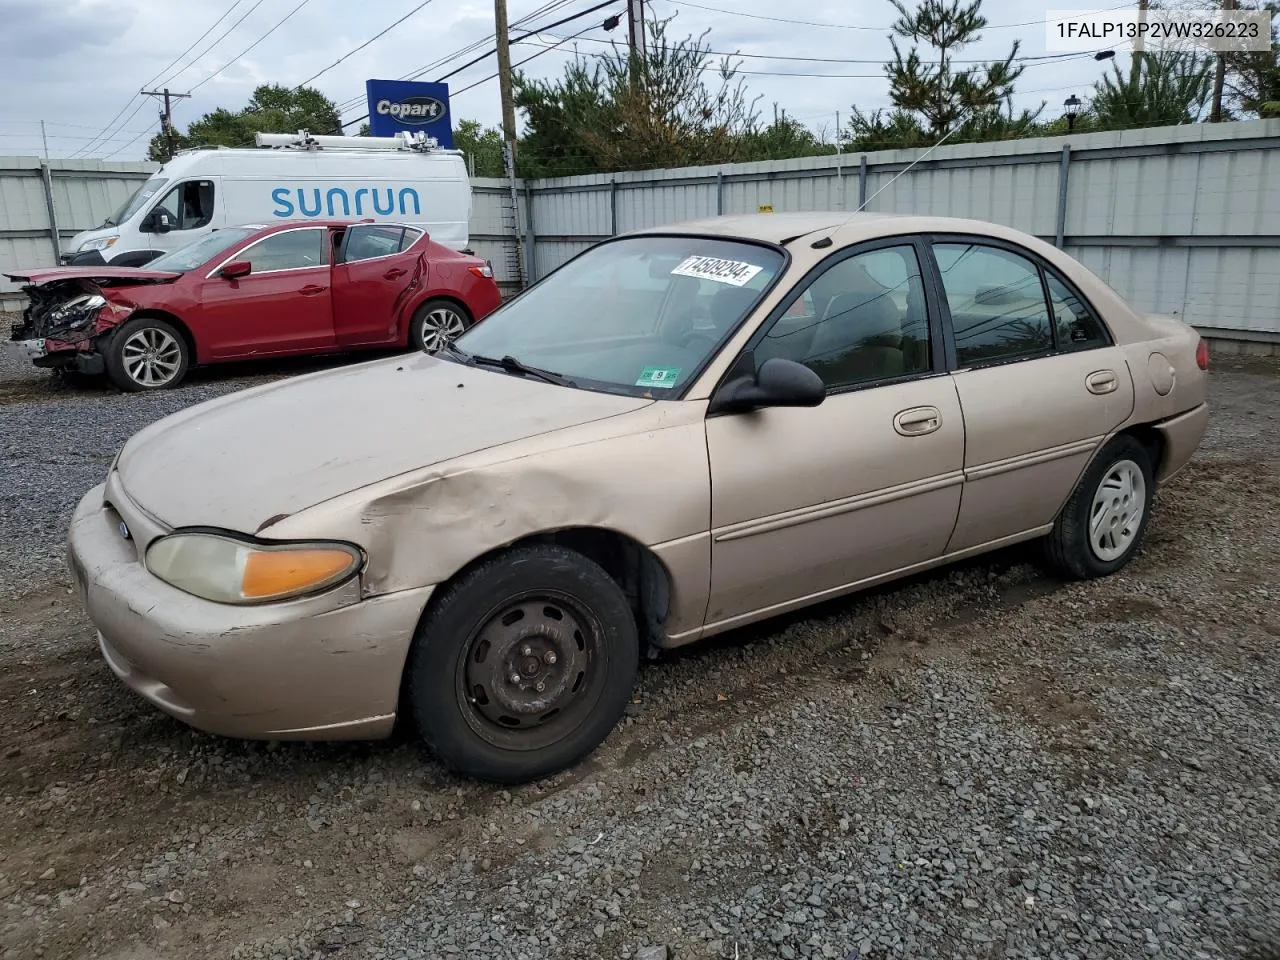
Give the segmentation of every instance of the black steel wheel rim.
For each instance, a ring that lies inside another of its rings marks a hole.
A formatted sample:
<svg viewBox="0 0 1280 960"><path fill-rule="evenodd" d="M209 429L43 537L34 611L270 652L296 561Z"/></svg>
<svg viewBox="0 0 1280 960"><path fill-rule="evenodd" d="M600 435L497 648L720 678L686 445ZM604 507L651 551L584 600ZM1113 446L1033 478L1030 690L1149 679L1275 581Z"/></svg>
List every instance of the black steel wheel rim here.
<svg viewBox="0 0 1280 960"><path fill-rule="evenodd" d="M536 591L505 600L482 619L467 639L457 670L457 694L469 726L486 741L501 748L533 750L553 744L578 727L598 702L603 675L603 628L598 618L573 597L554 591Z"/></svg>

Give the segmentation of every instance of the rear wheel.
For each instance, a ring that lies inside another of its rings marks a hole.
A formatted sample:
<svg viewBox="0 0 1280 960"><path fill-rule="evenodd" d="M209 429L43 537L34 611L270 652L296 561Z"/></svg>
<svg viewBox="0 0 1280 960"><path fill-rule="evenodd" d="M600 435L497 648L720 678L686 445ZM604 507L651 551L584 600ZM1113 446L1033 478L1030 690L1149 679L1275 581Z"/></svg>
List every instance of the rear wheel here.
<svg viewBox="0 0 1280 960"><path fill-rule="evenodd" d="M175 386L185 377L189 364L189 352L185 339L173 325L157 318L141 317L130 320L114 331L106 348L105 365L109 379L122 390L131 391L157 390Z"/></svg>
<svg viewBox="0 0 1280 960"><path fill-rule="evenodd" d="M420 627L409 658L406 695L421 736L447 766L463 774L497 782L518 783L550 775L581 760L604 740L624 711L635 681L639 648L634 616L621 589L598 564L573 551L549 545L516 548L474 569L449 588Z"/></svg>
<svg viewBox="0 0 1280 960"><path fill-rule="evenodd" d="M1043 544L1044 559L1055 572L1076 579L1087 579L1111 574L1126 565L1139 548L1150 518L1154 489L1153 466L1147 449L1134 437L1120 434L1106 445L1086 471Z"/></svg>
<svg viewBox="0 0 1280 960"><path fill-rule="evenodd" d="M417 309L411 322L409 343L412 348L434 354L455 339L469 327L471 322L465 311L456 304L447 300L438 299L429 301Z"/></svg>

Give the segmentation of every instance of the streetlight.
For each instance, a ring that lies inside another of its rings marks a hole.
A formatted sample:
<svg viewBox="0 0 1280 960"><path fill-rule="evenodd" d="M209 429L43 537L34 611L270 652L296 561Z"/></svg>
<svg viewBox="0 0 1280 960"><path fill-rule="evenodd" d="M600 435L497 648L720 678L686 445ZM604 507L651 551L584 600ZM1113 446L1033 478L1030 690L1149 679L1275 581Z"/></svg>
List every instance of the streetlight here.
<svg viewBox="0 0 1280 960"><path fill-rule="evenodd" d="M1063 102L1067 119L1068 129L1068 133L1073 130L1075 120L1079 113L1081 105L1081 101L1073 94Z"/></svg>

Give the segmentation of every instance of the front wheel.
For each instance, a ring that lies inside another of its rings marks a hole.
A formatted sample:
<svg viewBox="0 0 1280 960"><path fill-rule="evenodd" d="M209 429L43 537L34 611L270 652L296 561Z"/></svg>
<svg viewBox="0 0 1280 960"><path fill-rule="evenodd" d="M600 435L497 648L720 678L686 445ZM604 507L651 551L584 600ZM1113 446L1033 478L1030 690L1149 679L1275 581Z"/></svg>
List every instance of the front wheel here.
<svg viewBox="0 0 1280 960"><path fill-rule="evenodd" d="M465 775L496 782L519 783L547 776L572 765L596 749L621 718L635 681L640 649L634 617L623 591L599 565L572 550L551 546L516 547L473 570L448 589L418 630L407 666L406 698L421 736L448 767Z"/></svg>
<svg viewBox="0 0 1280 960"><path fill-rule="evenodd" d="M157 318L139 317L128 321L113 332L105 352L105 364L108 377L115 386L126 391L146 391L174 387L185 377L189 364L189 351L185 339L173 325Z"/></svg>
<svg viewBox="0 0 1280 960"><path fill-rule="evenodd" d="M415 313L410 326L409 343L411 348L434 354L462 334L471 323L465 311L449 300L436 299L424 303Z"/></svg>
<svg viewBox="0 0 1280 960"><path fill-rule="evenodd" d="M1087 579L1111 574L1127 564L1139 548L1149 521L1154 492L1153 466L1147 449L1131 435L1120 435L1111 440L1100 452L1086 471L1043 544L1045 561L1056 573L1076 579Z"/></svg>

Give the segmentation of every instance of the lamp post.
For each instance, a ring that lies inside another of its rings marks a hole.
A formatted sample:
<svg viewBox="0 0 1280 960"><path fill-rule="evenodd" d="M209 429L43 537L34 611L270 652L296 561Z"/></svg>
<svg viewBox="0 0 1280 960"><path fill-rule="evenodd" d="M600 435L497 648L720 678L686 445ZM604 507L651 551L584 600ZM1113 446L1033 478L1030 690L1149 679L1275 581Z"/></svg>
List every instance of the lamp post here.
<svg viewBox="0 0 1280 960"><path fill-rule="evenodd" d="M1072 131L1074 127L1074 123L1079 113L1081 105L1081 101L1073 94L1064 101L1065 114L1067 119L1068 132Z"/></svg>

